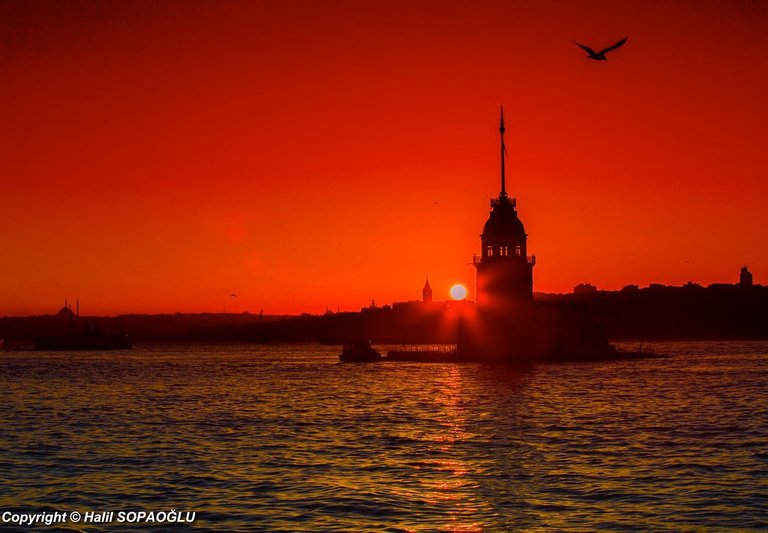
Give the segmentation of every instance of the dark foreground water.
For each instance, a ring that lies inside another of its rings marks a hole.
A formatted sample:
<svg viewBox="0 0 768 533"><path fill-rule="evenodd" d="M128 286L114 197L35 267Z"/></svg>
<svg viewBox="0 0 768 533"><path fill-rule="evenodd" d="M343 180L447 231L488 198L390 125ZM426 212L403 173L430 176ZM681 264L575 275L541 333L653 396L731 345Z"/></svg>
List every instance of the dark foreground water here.
<svg viewBox="0 0 768 533"><path fill-rule="evenodd" d="M97 354L0 353L0 511L196 511L195 528L228 531L428 531L756 530L768 528L768 342L654 343L654 349L676 355L670 360L540 366L525 370L473 364L337 364L338 349L312 345L266 346L140 347L132 351ZM86 526L82 522L57 526L85 530L137 530L144 524Z"/></svg>

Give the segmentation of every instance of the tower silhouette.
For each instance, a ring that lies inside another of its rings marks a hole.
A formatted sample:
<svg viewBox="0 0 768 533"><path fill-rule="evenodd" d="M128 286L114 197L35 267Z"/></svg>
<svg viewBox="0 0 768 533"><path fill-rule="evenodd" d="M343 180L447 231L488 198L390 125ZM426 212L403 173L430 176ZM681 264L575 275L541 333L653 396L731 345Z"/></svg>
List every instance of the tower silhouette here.
<svg viewBox="0 0 768 533"><path fill-rule="evenodd" d="M477 270L476 283L477 305L486 308L503 308L518 305L532 301L533 289L532 271L535 264L535 256L527 256L527 236L516 210L516 199L508 197L506 190L505 161L507 155L504 140L505 126L502 106L499 131L501 142L501 190L498 198L491 199L491 212L481 235L481 254L472 259Z"/></svg>
<svg viewBox="0 0 768 533"><path fill-rule="evenodd" d="M425 303L429 303L433 301L433 296L432 289L429 283L428 276L425 283L425 284L422 290L422 301Z"/></svg>
<svg viewBox="0 0 768 533"><path fill-rule="evenodd" d="M739 286L744 287L753 287L753 276L746 265L741 268L740 273Z"/></svg>

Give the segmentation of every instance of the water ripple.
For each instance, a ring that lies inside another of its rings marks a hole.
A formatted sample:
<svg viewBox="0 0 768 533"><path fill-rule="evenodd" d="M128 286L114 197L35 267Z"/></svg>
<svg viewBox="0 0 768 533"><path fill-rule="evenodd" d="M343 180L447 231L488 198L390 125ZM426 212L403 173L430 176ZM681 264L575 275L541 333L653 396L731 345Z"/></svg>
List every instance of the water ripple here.
<svg viewBox="0 0 768 533"><path fill-rule="evenodd" d="M0 385L4 395L0 422L0 509L43 510L189 509L199 512L195 528L234 531L596 531L756 530L768 528L768 343L762 342L655 343L653 350L675 354L670 360L544 366L521 369L484 365L385 363L367 365L339 364L337 349L312 345L175 347L161 345L108 354L5 353L0 356Z"/></svg>

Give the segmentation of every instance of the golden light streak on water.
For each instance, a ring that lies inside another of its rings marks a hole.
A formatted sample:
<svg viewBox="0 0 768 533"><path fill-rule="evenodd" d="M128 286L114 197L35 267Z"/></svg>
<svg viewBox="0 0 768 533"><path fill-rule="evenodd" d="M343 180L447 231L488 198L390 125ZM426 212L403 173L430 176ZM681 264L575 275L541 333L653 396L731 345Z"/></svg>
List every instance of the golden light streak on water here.
<svg viewBox="0 0 768 533"><path fill-rule="evenodd" d="M0 429L0 509L146 509L163 507L198 511L198 527L221 530L312 531L409 531L694 530L741 531L768 528L765 508L768 425L768 342L761 342L660 343L653 348L676 356L669 360L542 366L525 369L475 364L338 364L338 348L309 345L265 346L147 346L129 352L104 354L0 353Z"/></svg>

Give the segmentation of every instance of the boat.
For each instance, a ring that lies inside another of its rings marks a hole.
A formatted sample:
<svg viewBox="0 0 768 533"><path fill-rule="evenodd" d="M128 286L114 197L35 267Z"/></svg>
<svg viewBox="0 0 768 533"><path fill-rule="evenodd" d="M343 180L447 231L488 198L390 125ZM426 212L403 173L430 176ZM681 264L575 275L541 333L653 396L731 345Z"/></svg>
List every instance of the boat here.
<svg viewBox="0 0 768 533"><path fill-rule="evenodd" d="M37 340L35 349L43 351L82 350L114 350L131 349L133 344L131 337L127 335L115 333L105 333L94 326L88 326L82 332L53 335L41 338Z"/></svg>
<svg viewBox="0 0 768 533"><path fill-rule="evenodd" d="M374 362L383 360L381 354L373 348L370 340L366 340L344 345L340 358L341 362Z"/></svg>

